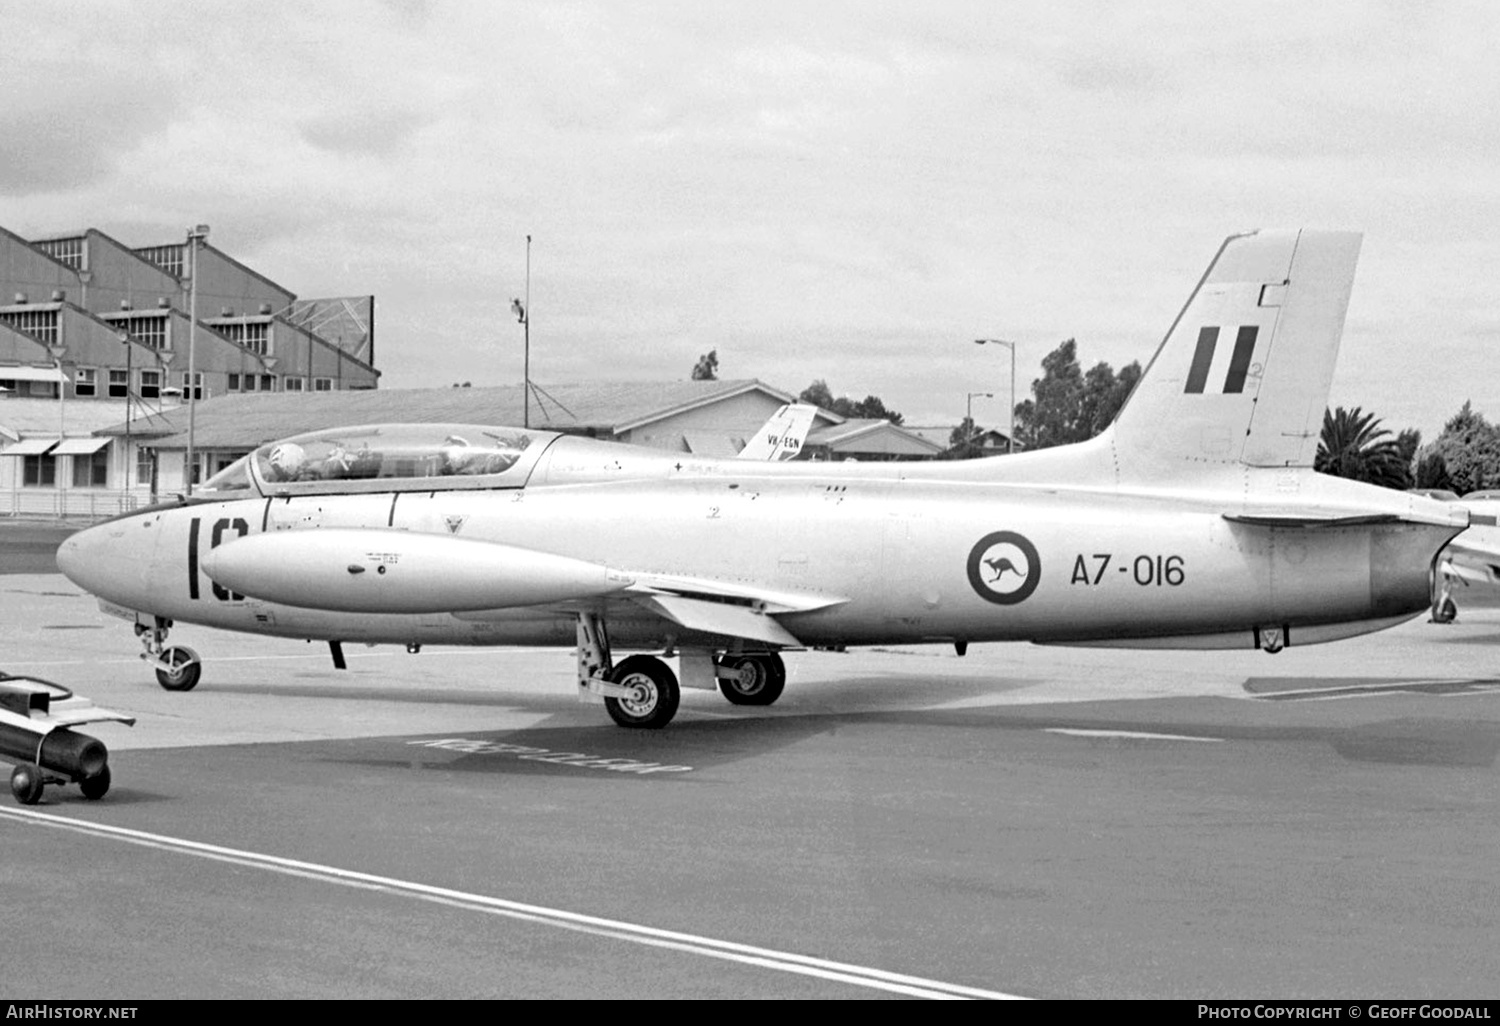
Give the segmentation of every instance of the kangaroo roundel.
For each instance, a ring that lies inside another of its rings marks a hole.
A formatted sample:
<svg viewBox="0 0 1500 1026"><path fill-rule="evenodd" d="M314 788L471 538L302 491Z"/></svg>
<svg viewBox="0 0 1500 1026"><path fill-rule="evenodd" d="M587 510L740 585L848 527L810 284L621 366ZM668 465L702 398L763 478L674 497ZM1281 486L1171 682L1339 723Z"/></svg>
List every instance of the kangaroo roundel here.
<svg viewBox="0 0 1500 1026"><path fill-rule="evenodd" d="M977 542L969 555L967 567L968 578L975 592L987 601L1002 605L1017 604L1030 596L1040 582L1041 560L1035 547L1025 536L1009 531L999 531L986 535Z"/></svg>

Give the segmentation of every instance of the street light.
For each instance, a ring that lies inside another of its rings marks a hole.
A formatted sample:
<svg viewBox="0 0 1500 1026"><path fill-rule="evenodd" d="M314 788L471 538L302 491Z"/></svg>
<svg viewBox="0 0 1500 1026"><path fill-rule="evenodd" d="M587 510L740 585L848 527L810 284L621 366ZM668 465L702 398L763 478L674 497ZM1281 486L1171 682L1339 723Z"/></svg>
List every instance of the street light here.
<svg viewBox="0 0 1500 1026"><path fill-rule="evenodd" d="M1008 441L1008 454L1014 454L1014 430L1015 422L1016 342L990 338L974 339L975 344L980 345L993 344L1008 347L1011 355L1010 394Z"/></svg>
<svg viewBox="0 0 1500 1026"><path fill-rule="evenodd" d="M529 375L529 321L530 253L532 237L529 233L526 237L526 289L524 302L518 298L513 298L511 307L523 327L524 350L523 365L523 428L529 429L529 405L531 389Z"/></svg>
<svg viewBox="0 0 1500 1026"><path fill-rule="evenodd" d="M968 436L964 441L965 446L970 444L977 435L972 416L972 398L976 396L993 398L995 394L988 392L967 392L966 397L966 424Z"/></svg>
<svg viewBox="0 0 1500 1026"><path fill-rule="evenodd" d="M185 472L187 494L191 497L195 475L195 405L198 392L196 377L195 350L196 332L196 305L198 282L198 251L202 242L209 235L209 226L201 224L187 230L187 245L191 259L190 272L190 298L187 382L188 380L189 424Z"/></svg>

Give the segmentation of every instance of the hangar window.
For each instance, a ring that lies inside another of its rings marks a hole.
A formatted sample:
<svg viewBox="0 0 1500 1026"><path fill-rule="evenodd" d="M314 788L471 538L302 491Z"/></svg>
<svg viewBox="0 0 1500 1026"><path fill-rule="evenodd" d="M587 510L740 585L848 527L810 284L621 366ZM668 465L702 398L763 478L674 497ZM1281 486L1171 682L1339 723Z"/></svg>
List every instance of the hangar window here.
<svg viewBox="0 0 1500 1026"><path fill-rule="evenodd" d="M57 309L47 310L37 309L17 310L13 309L0 314L0 320L11 327L30 335L48 346L58 344L59 338Z"/></svg>
<svg viewBox="0 0 1500 1026"><path fill-rule="evenodd" d="M107 316L103 318L116 328L123 331L138 343L148 348L159 351L168 348L168 319L166 310L158 313L136 314L129 316Z"/></svg>

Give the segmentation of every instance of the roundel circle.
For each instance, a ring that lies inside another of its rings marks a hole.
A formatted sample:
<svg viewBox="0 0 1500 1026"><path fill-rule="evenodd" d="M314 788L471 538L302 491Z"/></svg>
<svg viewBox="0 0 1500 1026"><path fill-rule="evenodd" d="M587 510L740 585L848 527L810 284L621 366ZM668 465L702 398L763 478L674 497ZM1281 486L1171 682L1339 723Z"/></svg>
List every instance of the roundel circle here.
<svg viewBox="0 0 1500 1026"><path fill-rule="evenodd" d="M1012 605L1022 602L1033 593L1040 581L1041 561L1036 547L1024 536L1012 531L998 531L986 535L975 544L968 558L967 573L970 584L982 599L1000 605Z"/></svg>

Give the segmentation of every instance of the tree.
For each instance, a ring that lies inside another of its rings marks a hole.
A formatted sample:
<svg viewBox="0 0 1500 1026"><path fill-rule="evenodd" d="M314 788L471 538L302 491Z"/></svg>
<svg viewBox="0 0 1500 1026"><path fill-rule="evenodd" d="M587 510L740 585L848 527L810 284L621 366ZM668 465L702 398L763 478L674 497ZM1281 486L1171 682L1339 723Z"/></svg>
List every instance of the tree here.
<svg viewBox="0 0 1500 1026"><path fill-rule="evenodd" d="M1031 383L1033 397L1018 404L1014 412L1016 438L1026 449L1036 449L1082 441L1097 435L1111 424L1142 374L1139 362L1132 362L1116 374L1108 363L1101 361L1084 374L1077 359L1076 339L1067 339L1042 360L1043 376Z"/></svg>
<svg viewBox="0 0 1500 1026"><path fill-rule="evenodd" d="M1425 489L1438 489L1451 491L1453 487L1443 455L1436 452L1429 452L1418 459L1416 468L1415 487Z"/></svg>
<svg viewBox="0 0 1500 1026"><path fill-rule="evenodd" d="M971 417L967 416L950 432L948 457L955 459L967 459L977 457L980 453L978 438L981 432Z"/></svg>
<svg viewBox="0 0 1500 1026"><path fill-rule="evenodd" d="M717 372L719 365L716 349L710 351L706 354L700 355L692 371L691 380L717 380Z"/></svg>
<svg viewBox="0 0 1500 1026"><path fill-rule="evenodd" d="M1488 488L1500 488L1500 427L1490 424L1483 415L1473 410L1471 402L1466 401L1458 414L1449 420L1436 440L1422 455L1422 462L1440 459L1448 480L1448 485L1431 485L1427 487L1447 487L1461 495ZM1427 474L1434 474L1437 465L1430 463Z"/></svg>
<svg viewBox="0 0 1500 1026"><path fill-rule="evenodd" d="M1414 486L1410 461L1420 437L1413 430L1394 438L1373 413L1364 413L1359 406L1349 411L1339 406L1335 411L1326 409L1319 445L1314 462L1314 469L1327 474L1386 487L1404 489Z"/></svg>
<svg viewBox="0 0 1500 1026"><path fill-rule="evenodd" d="M878 396L869 395L857 402L846 396L835 398L825 380L819 378L802 391L798 398L800 402L808 403L850 419L884 419L899 426L903 421L903 415L887 408Z"/></svg>

